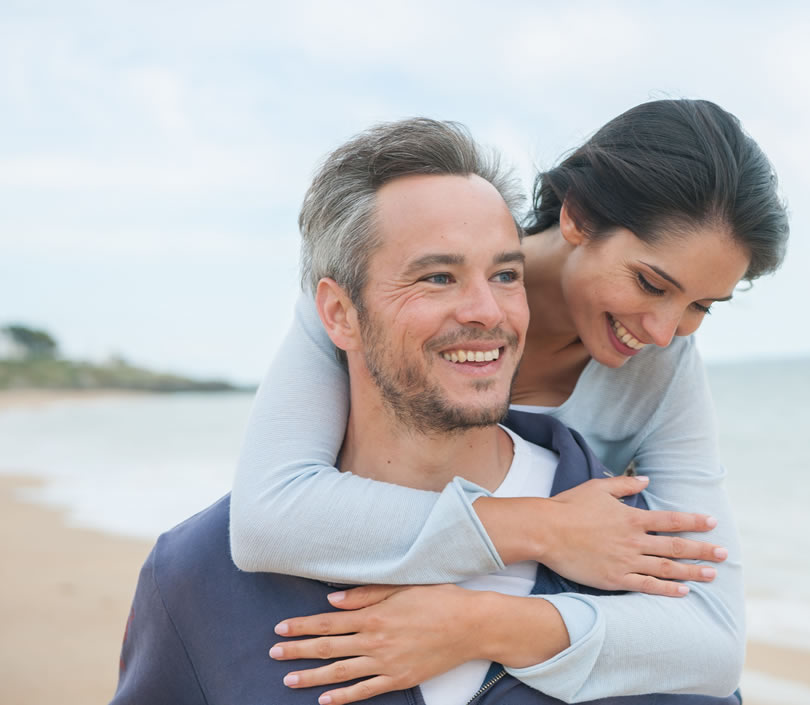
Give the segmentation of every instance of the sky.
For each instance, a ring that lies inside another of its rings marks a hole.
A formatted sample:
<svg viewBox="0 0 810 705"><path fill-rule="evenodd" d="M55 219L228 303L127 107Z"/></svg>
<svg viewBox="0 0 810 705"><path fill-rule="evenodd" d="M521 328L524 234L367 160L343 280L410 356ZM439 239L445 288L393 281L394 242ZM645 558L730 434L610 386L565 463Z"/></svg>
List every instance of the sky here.
<svg viewBox="0 0 810 705"><path fill-rule="evenodd" d="M49 330L69 356L100 361L114 354L151 367L248 383L259 381L290 321L297 292L298 208L315 168L326 153L374 122L418 115L465 122L479 141L499 149L529 187L536 169L548 168L612 117L641 102L664 97L709 98L735 114L772 160L791 214L792 236L785 267L717 309L698 332L699 344L707 360L810 356L810 275L810 198L810 80L810 11L797 2L587 2L414 0L408 3L352 2L246 2L74 0L70 3L4 0L0 9L0 324L21 323Z"/></svg>

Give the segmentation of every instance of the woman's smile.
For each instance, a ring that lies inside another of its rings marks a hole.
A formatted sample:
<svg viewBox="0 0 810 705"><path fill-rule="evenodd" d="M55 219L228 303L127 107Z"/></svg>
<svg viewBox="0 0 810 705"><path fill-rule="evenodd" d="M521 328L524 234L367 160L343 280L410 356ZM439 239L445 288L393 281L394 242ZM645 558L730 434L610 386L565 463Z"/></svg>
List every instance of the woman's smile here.
<svg viewBox="0 0 810 705"><path fill-rule="evenodd" d="M623 324L608 313L606 316L608 321L609 333L609 338L618 352L628 356L633 356L647 345L636 338Z"/></svg>

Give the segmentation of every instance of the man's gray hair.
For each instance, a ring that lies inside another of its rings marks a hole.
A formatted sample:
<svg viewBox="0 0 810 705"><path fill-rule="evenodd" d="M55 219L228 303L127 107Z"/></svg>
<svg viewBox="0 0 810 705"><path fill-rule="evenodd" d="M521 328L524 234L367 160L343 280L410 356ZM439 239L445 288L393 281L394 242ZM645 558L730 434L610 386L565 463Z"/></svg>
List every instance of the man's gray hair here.
<svg viewBox="0 0 810 705"><path fill-rule="evenodd" d="M502 169L497 152L482 149L472 138L467 128L459 123L420 118L379 124L359 134L329 155L317 173L305 196L299 218L299 224L302 237L301 266L302 287L308 286L314 292L321 277L331 277L345 290L354 304L362 309L362 293L366 283L368 260L380 241L375 225L375 193L385 184L400 177L419 174L458 175L462 176L477 175L490 183L498 190L514 217L523 203L522 189L511 171Z"/></svg>

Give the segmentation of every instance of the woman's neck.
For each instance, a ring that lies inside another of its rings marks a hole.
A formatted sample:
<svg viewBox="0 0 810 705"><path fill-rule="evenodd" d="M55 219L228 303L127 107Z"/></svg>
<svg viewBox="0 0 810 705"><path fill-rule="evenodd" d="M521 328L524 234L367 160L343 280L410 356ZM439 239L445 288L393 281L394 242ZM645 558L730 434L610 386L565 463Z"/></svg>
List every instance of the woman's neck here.
<svg viewBox="0 0 810 705"><path fill-rule="evenodd" d="M556 406L564 402L571 394L582 371L591 357L580 341L566 302L561 283L565 265L571 252L571 247L560 234L558 227L524 238L523 248L526 258L525 280L531 317L523 359L513 388L512 401L516 403Z"/></svg>
<svg viewBox="0 0 810 705"><path fill-rule="evenodd" d="M563 350L578 340L577 332L569 312L561 284L564 268L572 248L561 235L557 226L538 234L526 237L523 242L523 250L526 256L525 278L527 297L531 314L527 345L549 351Z"/></svg>

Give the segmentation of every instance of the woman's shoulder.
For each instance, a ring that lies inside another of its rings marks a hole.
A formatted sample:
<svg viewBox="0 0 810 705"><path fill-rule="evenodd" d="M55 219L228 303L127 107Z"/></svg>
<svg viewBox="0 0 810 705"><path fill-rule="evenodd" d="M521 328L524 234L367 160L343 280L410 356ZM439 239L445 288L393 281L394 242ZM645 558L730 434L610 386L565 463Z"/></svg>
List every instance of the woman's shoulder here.
<svg viewBox="0 0 810 705"><path fill-rule="evenodd" d="M628 389L636 389L648 396L656 390L663 394L675 378L685 374L691 374L703 366L693 336L675 337L671 344L665 348L649 345L619 368L609 368L593 361L587 368L589 386L595 384L606 389L621 389L625 395Z"/></svg>
<svg viewBox="0 0 810 705"><path fill-rule="evenodd" d="M661 411L679 394L690 394L694 384L702 384L703 375L702 366L694 341L691 337L676 338L666 349L650 346L618 368L609 368L594 361L590 362L583 373L571 398L553 414L565 423L583 432L591 445L597 446L602 459L606 462L611 452L606 443L619 443L623 447L626 440L635 438L649 424L651 419L660 417Z"/></svg>

